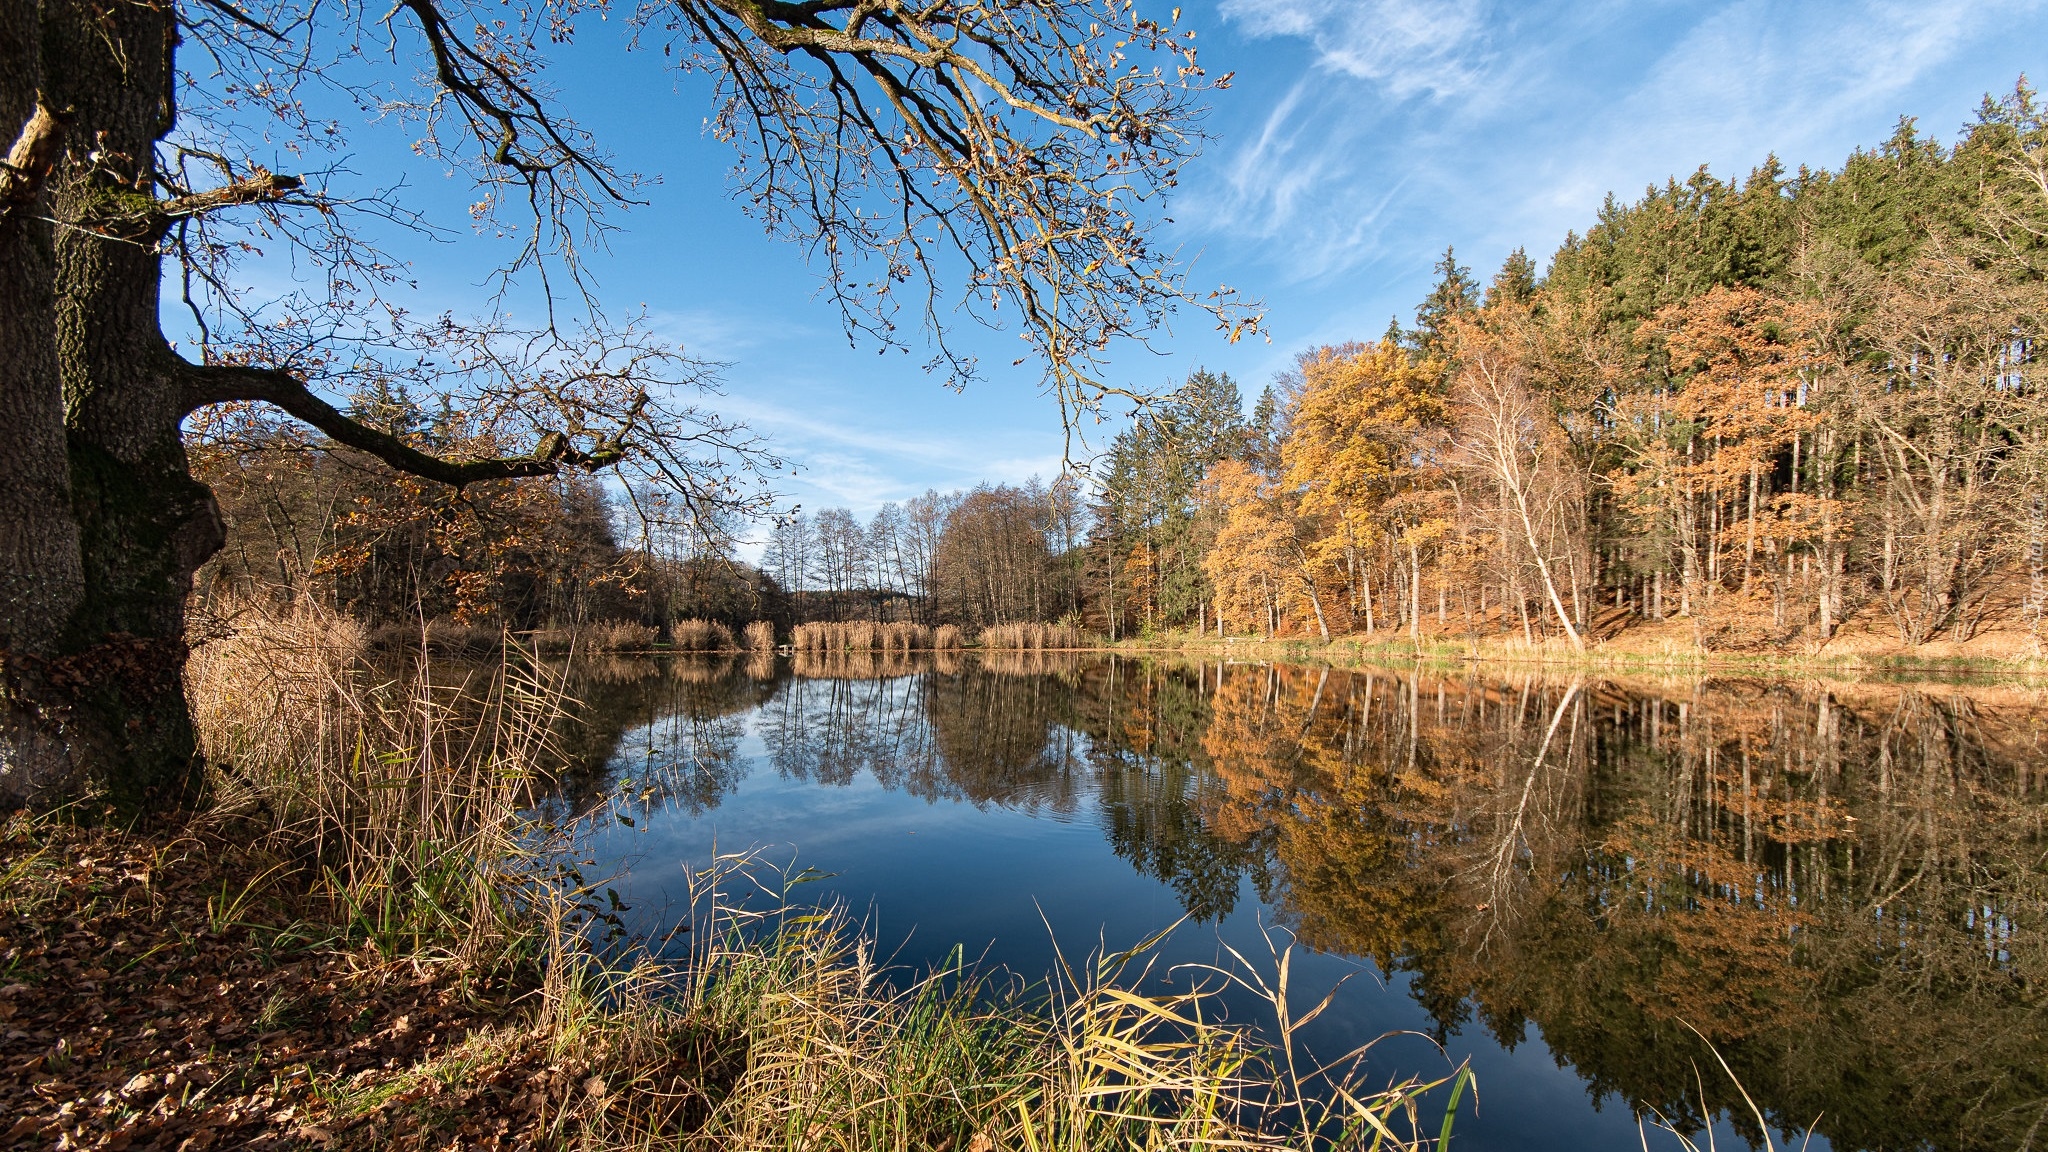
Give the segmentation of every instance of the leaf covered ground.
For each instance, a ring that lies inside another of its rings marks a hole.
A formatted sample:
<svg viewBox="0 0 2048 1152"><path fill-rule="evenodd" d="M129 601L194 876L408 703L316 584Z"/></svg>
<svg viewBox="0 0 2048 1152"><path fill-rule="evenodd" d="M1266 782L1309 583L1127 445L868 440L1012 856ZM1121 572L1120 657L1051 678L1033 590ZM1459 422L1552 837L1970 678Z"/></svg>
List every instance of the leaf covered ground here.
<svg viewBox="0 0 2048 1152"><path fill-rule="evenodd" d="M0 1148L204 1150L214 1148L525 1148L557 1145L566 1131L610 1106L603 1071L561 1055L537 1026L532 967L389 958L327 926L290 863L267 856L231 827L196 823L132 833L15 821L0 844Z"/></svg>

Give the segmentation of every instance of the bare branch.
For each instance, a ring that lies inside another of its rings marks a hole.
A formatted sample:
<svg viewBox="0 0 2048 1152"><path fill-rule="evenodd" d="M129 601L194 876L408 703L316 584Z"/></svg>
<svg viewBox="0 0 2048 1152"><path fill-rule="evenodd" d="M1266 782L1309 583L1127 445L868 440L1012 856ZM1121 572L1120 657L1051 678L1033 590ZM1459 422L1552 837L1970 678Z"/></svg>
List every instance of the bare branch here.
<svg viewBox="0 0 2048 1152"><path fill-rule="evenodd" d="M568 465L595 471L615 464L625 455L621 444L596 453L576 453L561 432L545 434L531 453L519 456L460 461L446 460L414 448L398 437L357 422L313 393L300 378L281 369L236 365L191 365L188 372L187 408L240 401L267 402L322 432L338 443L367 453L404 472L458 488L482 481L553 475Z"/></svg>

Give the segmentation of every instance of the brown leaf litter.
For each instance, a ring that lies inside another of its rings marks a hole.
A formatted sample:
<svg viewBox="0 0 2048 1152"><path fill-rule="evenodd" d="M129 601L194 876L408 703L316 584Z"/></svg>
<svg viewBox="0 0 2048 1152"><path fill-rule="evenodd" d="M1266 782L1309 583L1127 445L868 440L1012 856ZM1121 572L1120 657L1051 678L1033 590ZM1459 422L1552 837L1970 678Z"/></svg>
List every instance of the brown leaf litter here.
<svg viewBox="0 0 2048 1152"><path fill-rule="evenodd" d="M0 1148L202 1151L218 1148L549 1148L617 1104L599 1069L560 1055L535 1025L534 972L504 963L487 973L457 962L384 957L324 926L298 874L230 833L194 824L139 834L16 821L0 837L0 1135Z"/></svg>

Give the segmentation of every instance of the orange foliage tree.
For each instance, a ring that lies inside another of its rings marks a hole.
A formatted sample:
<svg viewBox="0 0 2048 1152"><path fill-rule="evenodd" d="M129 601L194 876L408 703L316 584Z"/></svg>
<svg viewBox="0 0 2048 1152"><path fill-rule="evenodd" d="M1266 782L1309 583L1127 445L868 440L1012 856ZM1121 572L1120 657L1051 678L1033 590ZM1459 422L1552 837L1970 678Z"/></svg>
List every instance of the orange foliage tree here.
<svg viewBox="0 0 2048 1152"><path fill-rule="evenodd" d="M1416 357L1392 341L1320 348L1300 361L1301 387L1289 415L1289 435L1282 447L1283 482L1298 495L1299 514L1315 522L1316 532L1306 551L1314 570L1331 575L1341 571L1350 613L1371 628L1376 624L1371 577L1374 554L1390 549L1406 558L1411 628L1420 620L1421 549L1442 536L1449 523L1437 487L1440 456L1449 417L1442 386L1446 365L1435 357Z"/></svg>
<svg viewBox="0 0 2048 1152"><path fill-rule="evenodd" d="M1301 513L1299 493L1239 460L1225 460L1212 468L1202 483L1202 502L1220 524L1215 544L1204 557L1204 569L1216 591L1219 616L1227 620L1259 617L1263 634L1283 631L1287 613L1306 604L1323 639L1331 635L1323 605L1317 566L1311 551L1319 536L1317 522Z"/></svg>

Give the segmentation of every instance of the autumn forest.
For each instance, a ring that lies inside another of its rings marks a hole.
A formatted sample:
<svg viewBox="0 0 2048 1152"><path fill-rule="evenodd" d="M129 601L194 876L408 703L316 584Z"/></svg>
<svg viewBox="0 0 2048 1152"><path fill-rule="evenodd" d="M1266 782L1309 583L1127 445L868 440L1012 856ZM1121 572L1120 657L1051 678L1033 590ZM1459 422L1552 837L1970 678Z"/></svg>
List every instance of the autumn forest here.
<svg viewBox="0 0 2048 1152"><path fill-rule="evenodd" d="M751 520L737 509L633 507L596 481L568 476L442 488L335 449L298 468L316 442L285 424L256 428L230 408L196 433L201 467L229 513L231 542L201 586L309 593L370 620L426 613L527 628L629 616L660 628L679 618L910 620L978 628L1021 621L1064 621L1113 640L1154 635L1459 638L1586 647L1634 627L1705 649L1814 651L1848 626L1901 647L1998 635L2008 655L2034 651L2048 607L2048 415L2033 349L2048 297L2048 121L2024 83L1945 146L1903 120L1890 138L1827 171L1767 163L1736 182L1699 171L1625 202L1612 197L1542 265L1519 249L1484 276L1445 253L1409 327L1396 320L1376 339L1310 348L1254 399L1227 376L1198 370L1176 391L1144 405L1083 474L889 503L866 520L834 507ZM387 388L355 399L359 418L432 444L489 450L493 436ZM738 541L766 534L757 564L738 560Z"/></svg>
<svg viewBox="0 0 2048 1152"><path fill-rule="evenodd" d="M1124 0L394 0L4 0L0 10L0 542L0 1149L1262 1149L1310 1152L1753 1147L1975 1152L2036 1144L2048 1116L2043 783L2048 781L2048 116L2010 13L1894 5L1500 5L1263 0L1181 8ZM1929 131L1898 108L1970 114Z"/></svg>

